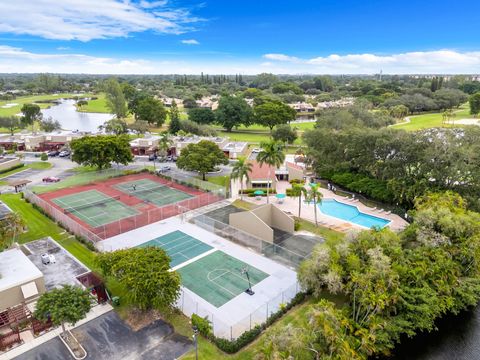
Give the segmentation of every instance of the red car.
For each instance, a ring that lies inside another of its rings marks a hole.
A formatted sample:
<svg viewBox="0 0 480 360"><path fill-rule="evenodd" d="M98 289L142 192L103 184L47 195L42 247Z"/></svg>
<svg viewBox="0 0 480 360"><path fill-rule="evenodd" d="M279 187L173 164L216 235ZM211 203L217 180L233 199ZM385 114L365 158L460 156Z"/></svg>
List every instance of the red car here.
<svg viewBox="0 0 480 360"><path fill-rule="evenodd" d="M51 177L46 177L41 180L44 182L58 182L62 179L56 177L50 176Z"/></svg>

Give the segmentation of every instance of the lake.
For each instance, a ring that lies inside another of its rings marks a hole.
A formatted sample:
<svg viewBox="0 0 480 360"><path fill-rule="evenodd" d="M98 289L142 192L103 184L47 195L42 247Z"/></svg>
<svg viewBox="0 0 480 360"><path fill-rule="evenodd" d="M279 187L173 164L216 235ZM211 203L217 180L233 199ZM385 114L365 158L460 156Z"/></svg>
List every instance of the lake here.
<svg viewBox="0 0 480 360"><path fill-rule="evenodd" d="M76 130L90 132L98 132L98 126L103 125L104 122L111 119L114 115L103 113L89 113L76 111L75 102L74 100L61 100L61 103L57 105L53 105L48 109L43 109L42 112L44 118L51 118L59 121L63 130Z"/></svg>
<svg viewBox="0 0 480 360"><path fill-rule="evenodd" d="M411 339L405 339L396 348L392 360L480 360L480 307L477 307L469 311L465 311L455 316L454 315L446 316L437 323L438 331L433 331L430 333L420 334Z"/></svg>

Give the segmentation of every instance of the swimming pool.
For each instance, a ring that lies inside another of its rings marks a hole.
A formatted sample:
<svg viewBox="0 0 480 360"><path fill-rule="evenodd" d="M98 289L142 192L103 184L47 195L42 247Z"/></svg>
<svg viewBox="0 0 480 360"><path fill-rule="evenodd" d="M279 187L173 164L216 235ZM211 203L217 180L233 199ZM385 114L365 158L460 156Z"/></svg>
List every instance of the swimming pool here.
<svg viewBox="0 0 480 360"><path fill-rule="evenodd" d="M318 206L320 210L323 214L327 215L351 222L361 226L369 228L376 227L382 228L389 224L390 220L367 214L359 211L357 207L337 201L333 199L324 199Z"/></svg>

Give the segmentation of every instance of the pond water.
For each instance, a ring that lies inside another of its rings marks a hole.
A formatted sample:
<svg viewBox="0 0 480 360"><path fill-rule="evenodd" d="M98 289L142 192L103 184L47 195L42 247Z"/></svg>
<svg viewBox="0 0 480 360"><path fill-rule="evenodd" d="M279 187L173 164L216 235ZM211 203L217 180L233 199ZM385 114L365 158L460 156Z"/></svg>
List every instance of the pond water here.
<svg viewBox="0 0 480 360"><path fill-rule="evenodd" d="M404 339L401 344L396 347L393 357L388 359L393 360L480 360L480 307L477 307L469 311L465 311L457 315L446 316L437 323L438 331L434 331L430 333L421 334L411 339Z"/></svg>
<svg viewBox="0 0 480 360"><path fill-rule="evenodd" d="M74 100L61 100L61 103L57 105L53 105L48 109L43 109L42 111L44 119L50 117L55 120L58 120L64 130L76 130L90 132L94 132L98 131L98 126L103 125L104 122L111 119L114 115L103 113L88 113L76 111L75 102Z"/></svg>

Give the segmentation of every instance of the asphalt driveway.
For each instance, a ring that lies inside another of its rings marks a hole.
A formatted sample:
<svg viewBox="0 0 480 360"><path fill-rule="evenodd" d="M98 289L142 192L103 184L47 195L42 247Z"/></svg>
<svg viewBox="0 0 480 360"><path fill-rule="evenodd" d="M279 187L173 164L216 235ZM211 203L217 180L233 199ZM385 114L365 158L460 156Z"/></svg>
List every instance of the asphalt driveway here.
<svg viewBox="0 0 480 360"><path fill-rule="evenodd" d="M134 360L138 359L147 360L174 360L192 348L191 340L174 333L170 325L162 321L158 320L136 332L132 331L118 316L116 312L111 311L77 328L72 331L88 353L86 359L91 360ZM19 360L67 360L74 359L59 338L57 337L15 358Z"/></svg>

